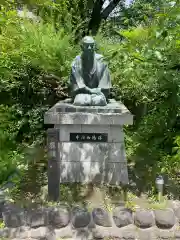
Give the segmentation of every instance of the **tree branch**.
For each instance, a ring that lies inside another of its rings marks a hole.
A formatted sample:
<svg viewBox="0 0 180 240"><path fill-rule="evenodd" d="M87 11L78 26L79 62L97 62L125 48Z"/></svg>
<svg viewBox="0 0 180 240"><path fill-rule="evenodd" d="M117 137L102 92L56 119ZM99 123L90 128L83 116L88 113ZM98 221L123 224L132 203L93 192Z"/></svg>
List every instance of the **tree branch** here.
<svg viewBox="0 0 180 240"><path fill-rule="evenodd" d="M90 21L88 27L88 34L91 33L92 35L96 35L99 29L101 22L103 19L106 20L111 12L113 11L120 2L124 3L124 0L111 0L108 6L103 10L102 9L103 5L105 1L103 0L96 0L96 2L94 4L93 10L92 12Z"/></svg>
<svg viewBox="0 0 180 240"><path fill-rule="evenodd" d="M101 18L105 20L107 19L109 15L116 7L120 2L122 0L112 0L109 4L103 11L101 14Z"/></svg>

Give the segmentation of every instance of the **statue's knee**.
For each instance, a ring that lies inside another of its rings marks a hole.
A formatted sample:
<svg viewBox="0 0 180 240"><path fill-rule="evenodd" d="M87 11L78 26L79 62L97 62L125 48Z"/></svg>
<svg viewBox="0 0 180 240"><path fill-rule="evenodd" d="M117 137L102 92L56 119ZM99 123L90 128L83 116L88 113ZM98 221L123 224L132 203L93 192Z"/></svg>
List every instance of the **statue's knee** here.
<svg viewBox="0 0 180 240"><path fill-rule="evenodd" d="M104 96L100 95L95 95L93 96L92 97L92 105L95 106L103 106L107 105L106 98Z"/></svg>
<svg viewBox="0 0 180 240"><path fill-rule="evenodd" d="M74 100L74 105L84 106L87 105L91 105L91 95L87 94L80 94L76 95L76 96Z"/></svg>

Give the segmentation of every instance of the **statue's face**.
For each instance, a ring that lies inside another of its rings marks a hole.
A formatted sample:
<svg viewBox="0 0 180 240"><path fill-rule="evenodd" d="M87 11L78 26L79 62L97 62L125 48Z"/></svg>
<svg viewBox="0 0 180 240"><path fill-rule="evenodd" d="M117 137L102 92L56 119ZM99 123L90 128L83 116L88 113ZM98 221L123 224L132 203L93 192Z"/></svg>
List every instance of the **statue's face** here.
<svg viewBox="0 0 180 240"><path fill-rule="evenodd" d="M82 45L82 50L85 55L90 55L94 54L95 48L95 43L93 42L94 43L90 43L84 42Z"/></svg>

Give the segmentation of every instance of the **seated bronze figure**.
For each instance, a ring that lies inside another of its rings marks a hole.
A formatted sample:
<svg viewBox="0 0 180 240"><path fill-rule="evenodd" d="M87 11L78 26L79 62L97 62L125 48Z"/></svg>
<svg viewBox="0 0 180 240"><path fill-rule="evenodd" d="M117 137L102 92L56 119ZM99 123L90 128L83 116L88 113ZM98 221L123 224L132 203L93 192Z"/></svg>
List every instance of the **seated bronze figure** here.
<svg viewBox="0 0 180 240"><path fill-rule="evenodd" d="M96 45L94 39L91 37L87 36L83 38L81 47L82 49L82 54L77 56L74 60L72 64L71 74L70 79L71 94L74 105L85 106L89 105L92 106L103 106L107 105L110 92L111 85L111 81L109 72L107 64L103 60L103 56L95 52L95 47Z"/></svg>

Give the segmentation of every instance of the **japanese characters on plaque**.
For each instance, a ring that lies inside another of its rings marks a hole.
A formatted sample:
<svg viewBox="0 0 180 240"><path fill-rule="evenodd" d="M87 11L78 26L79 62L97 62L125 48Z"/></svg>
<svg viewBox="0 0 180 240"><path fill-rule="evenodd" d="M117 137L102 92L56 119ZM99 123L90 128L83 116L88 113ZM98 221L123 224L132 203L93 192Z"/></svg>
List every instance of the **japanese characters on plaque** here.
<svg viewBox="0 0 180 240"><path fill-rule="evenodd" d="M107 142L108 140L108 134L104 133L70 133L70 141L75 142Z"/></svg>

